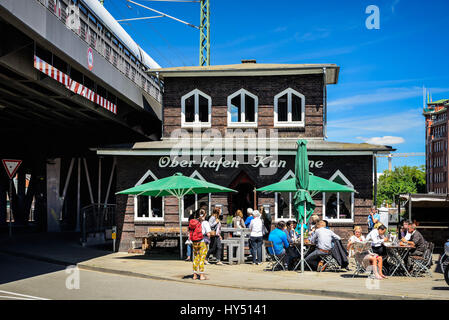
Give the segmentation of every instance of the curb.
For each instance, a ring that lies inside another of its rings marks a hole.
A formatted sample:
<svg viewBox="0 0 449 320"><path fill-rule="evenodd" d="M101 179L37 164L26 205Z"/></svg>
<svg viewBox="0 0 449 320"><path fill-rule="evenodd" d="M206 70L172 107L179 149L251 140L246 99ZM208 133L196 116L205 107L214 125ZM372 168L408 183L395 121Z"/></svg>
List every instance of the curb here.
<svg viewBox="0 0 449 320"><path fill-rule="evenodd" d="M291 293L339 298L344 298L362 300L441 300L437 299L419 297L401 296L378 294L354 293L339 291L316 289L286 289L253 287L234 285L212 284L204 282L196 282L196 284L203 285L226 288L239 289L255 291L274 291L286 293ZM164 277L138 273L130 271L111 269L89 265L83 263L76 265L81 269L120 275L127 276L131 276L141 278L157 280L170 281L186 283L192 284L192 281L188 280L179 279L171 277Z"/></svg>
<svg viewBox="0 0 449 320"><path fill-rule="evenodd" d="M257 291L274 291L288 293L293 293L318 296L324 296L338 298L344 298L362 300L441 300L436 298L430 298L388 295L380 294L356 293L317 289L293 289L263 288L233 285L212 284L203 282L198 282L195 284L210 286L227 288L248 290ZM78 268L83 270L100 272L125 276L130 276L140 278L158 280L179 282L192 284L193 282L189 280L178 279L171 277L165 277L145 274L129 271L112 269L85 264L81 262L76 264ZM0 249L0 252L14 256L22 257L45 262L65 266L74 265L75 263L41 256L27 253L21 253L13 252L8 250Z"/></svg>

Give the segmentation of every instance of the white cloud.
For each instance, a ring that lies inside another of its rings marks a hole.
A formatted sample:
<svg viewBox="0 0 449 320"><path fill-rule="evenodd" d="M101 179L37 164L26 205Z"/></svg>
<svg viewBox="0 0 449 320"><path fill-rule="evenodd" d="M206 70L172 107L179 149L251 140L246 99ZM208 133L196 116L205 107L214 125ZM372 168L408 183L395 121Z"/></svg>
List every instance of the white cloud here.
<svg viewBox="0 0 449 320"><path fill-rule="evenodd" d="M401 137L393 136L385 136L381 137L374 137L368 138L362 137L358 137L356 138L362 140L365 142L370 144L381 145L393 145L400 144L405 142L405 139Z"/></svg>

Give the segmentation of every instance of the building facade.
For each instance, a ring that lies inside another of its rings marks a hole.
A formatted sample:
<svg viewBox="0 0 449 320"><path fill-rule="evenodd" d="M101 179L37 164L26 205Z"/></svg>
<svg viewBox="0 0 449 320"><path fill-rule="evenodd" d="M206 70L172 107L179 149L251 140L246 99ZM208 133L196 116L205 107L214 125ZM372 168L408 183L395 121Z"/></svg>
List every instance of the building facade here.
<svg viewBox="0 0 449 320"><path fill-rule="evenodd" d="M234 189L239 192L232 194L212 194L185 196L181 204L183 215L181 219L186 234L189 213L204 204L210 211L216 206L221 207L225 219L240 209L246 214L246 209L263 207L271 213L273 227L275 222L296 219L292 193L259 193L256 189L294 176L294 163L298 139L307 139L310 171L316 175L354 188L356 193L321 193L314 196L317 214L328 221L333 229L345 239L350 237L354 225L361 225L366 231L367 217L372 203L375 166L374 156L379 153L390 153L391 147L366 144L331 142L326 140L326 85L338 83L339 67L333 64L321 65L280 65L244 63L238 65L199 67L166 68L150 71L164 82L162 140L137 143L131 148L106 148L96 151L100 155L111 155L117 158L117 191L172 175L177 172ZM140 242L152 229L157 228L171 232L179 228L178 203L172 196L163 198L119 195L117 199L117 214L119 247L122 251L130 248L132 241Z"/></svg>
<svg viewBox="0 0 449 320"><path fill-rule="evenodd" d="M448 136L449 112L448 108L449 104L449 99L443 99L437 101L428 103L426 108L424 109L423 114L425 116L426 130L426 178L427 192L433 192L439 194L447 194L449 189L448 164Z"/></svg>

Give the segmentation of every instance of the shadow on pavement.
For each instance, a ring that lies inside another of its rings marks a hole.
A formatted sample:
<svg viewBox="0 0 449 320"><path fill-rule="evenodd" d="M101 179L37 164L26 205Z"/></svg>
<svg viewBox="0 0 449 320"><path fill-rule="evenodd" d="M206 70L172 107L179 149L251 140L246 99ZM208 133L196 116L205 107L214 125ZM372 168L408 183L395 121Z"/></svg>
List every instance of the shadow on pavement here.
<svg viewBox="0 0 449 320"><path fill-rule="evenodd" d="M108 251L106 246L88 247L83 247L80 243L80 234L73 232L60 232L56 233L39 233L15 235L11 238L3 235L0 240L0 253L2 257L0 265L0 284L6 283L62 270L69 265L75 265L80 262L103 256L112 253L112 246Z"/></svg>

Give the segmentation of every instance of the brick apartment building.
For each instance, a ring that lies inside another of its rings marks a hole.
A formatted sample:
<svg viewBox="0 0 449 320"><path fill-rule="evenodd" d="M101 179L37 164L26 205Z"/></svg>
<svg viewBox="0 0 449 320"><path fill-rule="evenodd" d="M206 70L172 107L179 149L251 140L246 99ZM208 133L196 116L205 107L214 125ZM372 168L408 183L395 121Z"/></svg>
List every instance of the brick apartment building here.
<svg viewBox="0 0 449 320"><path fill-rule="evenodd" d="M271 213L273 225L276 221L294 219L293 194L288 193L261 194L254 189L294 176L294 165L297 138L307 139L310 171L315 175L353 187L358 192L350 194L319 194L314 197L316 208L315 212L330 222L330 226L345 239L349 238L354 225L361 225L366 233L367 216L372 203L375 166L374 154L392 152L392 147L375 145L326 141L327 103L326 85L337 84L340 67L334 64L295 64L289 65L259 64L252 60L242 64L199 67L164 68L150 71L164 82L162 139L158 141L140 142L129 148L104 148L96 151L100 155L114 155L117 162L117 191L171 175L177 172L238 190L237 194L210 194L184 197L182 204L182 225L187 230L189 213L204 202L211 212L214 206L221 206L225 221L228 215L240 208L246 214L246 208L265 206ZM117 216L119 251L129 250L132 241L140 242L147 234L150 227L158 226L167 230L179 229L178 206L177 200L172 197L157 198L119 195L117 199ZM175 148L182 149L183 153L172 153Z"/></svg>
<svg viewBox="0 0 449 320"><path fill-rule="evenodd" d="M433 192L439 194L447 194L449 189L448 168L448 145L449 103L449 99L443 99L433 102L429 102L423 112L426 124L426 178L427 192Z"/></svg>

